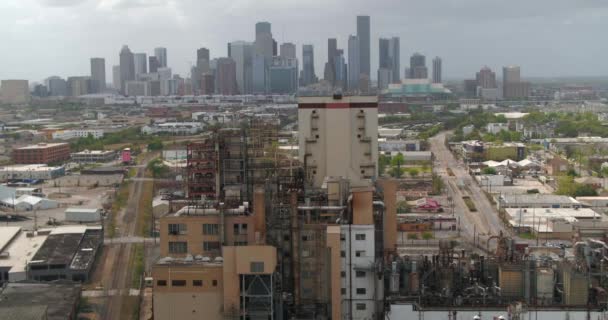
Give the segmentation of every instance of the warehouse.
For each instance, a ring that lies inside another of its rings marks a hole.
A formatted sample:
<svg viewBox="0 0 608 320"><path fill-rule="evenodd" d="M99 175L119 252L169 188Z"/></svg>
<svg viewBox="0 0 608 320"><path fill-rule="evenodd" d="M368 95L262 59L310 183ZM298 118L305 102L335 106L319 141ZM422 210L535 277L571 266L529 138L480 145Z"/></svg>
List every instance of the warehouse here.
<svg viewBox="0 0 608 320"><path fill-rule="evenodd" d="M83 223L100 222L102 213L101 209L91 208L69 208L65 210L65 220L67 221Z"/></svg>
<svg viewBox="0 0 608 320"><path fill-rule="evenodd" d="M112 161L117 159L117 154L115 151L107 150L86 150L79 152L71 154L71 158L73 162L80 163L104 163Z"/></svg>
<svg viewBox="0 0 608 320"><path fill-rule="evenodd" d="M6 166L0 167L0 180L4 181L13 180L50 180L65 175L65 168L60 166L56 167L48 166L44 164L33 164L29 165L18 165Z"/></svg>

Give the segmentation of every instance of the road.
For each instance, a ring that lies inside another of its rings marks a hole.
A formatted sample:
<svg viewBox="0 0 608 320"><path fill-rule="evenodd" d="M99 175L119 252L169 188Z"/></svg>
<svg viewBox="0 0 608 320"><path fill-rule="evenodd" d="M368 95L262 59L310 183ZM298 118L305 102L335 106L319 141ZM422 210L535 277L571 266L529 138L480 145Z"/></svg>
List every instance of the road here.
<svg viewBox="0 0 608 320"><path fill-rule="evenodd" d="M126 299L131 296L132 272L130 264L134 251L134 244L147 242L140 238L136 237L137 218L139 214L143 214L139 207L139 202L142 195L143 188L145 181L145 170L147 163L153 159L158 154L152 153L148 153L144 158L140 166L137 167L136 178L132 181L129 191L129 198L125 207L119 211L115 219L116 223L115 242L111 239L105 239L104 243L112 243L112 245L104 246L104 254L99 260L99 265L93 277L94 281L101 285L106 292L112 292L112 294L104 295L107 297L103 306L100 311L100 319L123 319L122 308L130 303L139 303L139 299L133 300Z"/></svg>
<svg viewBox="0 0 608 320"><path fill-rule="evenodd" d="M455 158L448 148L445 143L446 135L450 132L442 132L429 139L430 148L434 155L436 160L435 167L435 173L441 176L448 190L448 196L451 196L454 201L454 213L460 220L460 228L465 233L460 235L471 241L475 237L480 245L485 246L484 242L487 237L493 235L498 235L501 231L505 234L509 234L500 220L496 207L491 204L480 187L468 173L462 162ZM467 207L463 200L463 196L469 196L477 208L477 212L471 212ZM450 168L454 175L453 177L448 174L447 168Z"/></svg>

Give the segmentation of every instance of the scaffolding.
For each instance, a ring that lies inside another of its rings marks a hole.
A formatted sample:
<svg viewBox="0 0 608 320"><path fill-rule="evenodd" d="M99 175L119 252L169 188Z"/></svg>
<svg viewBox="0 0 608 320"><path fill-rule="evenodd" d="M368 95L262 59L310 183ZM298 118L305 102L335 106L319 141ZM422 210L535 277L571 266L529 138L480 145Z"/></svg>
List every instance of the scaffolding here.
<svg viewBox="0 0 608 320"><path fill-rule="evenodd" d="M210 137L200 142L188 144L187 149L187 197L192 200L197 199L201 200L204 198L216 199L218 197L217 180L216 182L218 158L217 145L214 138Z"/></svg>

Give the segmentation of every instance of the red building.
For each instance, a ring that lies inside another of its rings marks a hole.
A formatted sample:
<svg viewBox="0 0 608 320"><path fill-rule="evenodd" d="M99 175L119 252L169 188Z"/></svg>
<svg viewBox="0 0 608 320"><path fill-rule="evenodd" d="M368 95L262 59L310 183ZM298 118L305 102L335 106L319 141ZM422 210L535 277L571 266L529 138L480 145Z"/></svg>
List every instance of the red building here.
<svg viewBox="0 0 608 320"><path fill-rule="evenodd" d="M32 145L20 148L14 149L12 155L14 164L48 164L59 163L68 160L70 157L70 148L68 143L40 143L38 144Z"/></svg>

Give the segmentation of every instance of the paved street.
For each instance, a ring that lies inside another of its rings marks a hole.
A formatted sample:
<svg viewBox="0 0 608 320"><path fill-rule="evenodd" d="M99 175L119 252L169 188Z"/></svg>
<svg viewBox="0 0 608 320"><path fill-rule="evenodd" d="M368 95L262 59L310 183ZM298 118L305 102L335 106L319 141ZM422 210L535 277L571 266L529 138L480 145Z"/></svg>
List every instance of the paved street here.
<svg viewBox="0 0 608 320"><path fill-rule="evenodd" d="M460 219L460 225L462 232L461 236L469 240L473 240L474 235L480 237L478 241L479 245L485 246L485 240L488 236L497 235L502 231L508 234L498 216L496 207L491 204L481 189L468 173L462 162L455 158L445 144L445 138L448 132L443 132L429 139L430 147L436 158L435 167L435 172L440 175L445 183L447 189L448 195L453 198L455 207L454 210L455 216ZM473 200L478 212L470 212L463 200L462 196L468 196ZM454 176L450 176L447 171L447 168L451 168Z"/></svg>

